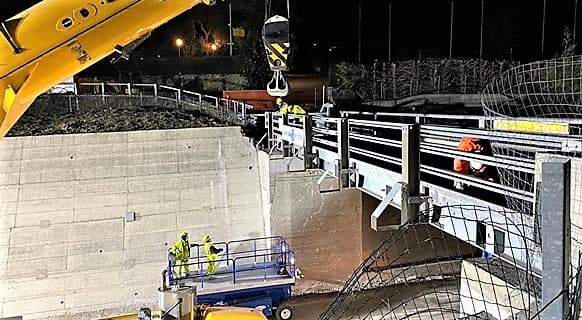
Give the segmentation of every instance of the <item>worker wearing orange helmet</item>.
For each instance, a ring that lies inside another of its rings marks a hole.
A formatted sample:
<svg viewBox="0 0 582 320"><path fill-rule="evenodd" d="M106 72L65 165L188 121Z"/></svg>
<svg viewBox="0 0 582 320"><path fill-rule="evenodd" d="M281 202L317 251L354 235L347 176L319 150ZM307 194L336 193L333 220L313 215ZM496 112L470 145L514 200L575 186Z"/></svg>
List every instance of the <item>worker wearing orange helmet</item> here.
<svg viewBox="0 0 582 320"><path fill-rule="evenodd" d="M454 171L460 174L471 175L488 180L490 180L488 166L479 161L473 160L472 161L456 158L454 161ZM457 148L458 151L470 153L490 155L491 152L488 146L488 142L479 138L471 137L463 137L460 142ZM464 184L459 180L455 180L455 188L459 190L464 190Z"/></svg>

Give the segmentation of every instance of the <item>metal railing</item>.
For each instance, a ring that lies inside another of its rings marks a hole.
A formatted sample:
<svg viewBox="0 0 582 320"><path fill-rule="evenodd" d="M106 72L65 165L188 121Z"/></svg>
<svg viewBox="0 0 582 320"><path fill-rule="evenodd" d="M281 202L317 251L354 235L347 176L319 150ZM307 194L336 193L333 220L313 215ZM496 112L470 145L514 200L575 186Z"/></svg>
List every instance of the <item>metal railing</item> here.
<svg viewBox="0 0 582 320"><path fill-rule="evenodd" d="M76 106L78 110L79 97L95 97L100 98L104 101L112 97L126 97L143 101L150 98L174 103L179 106L188 106L203 111L214 113L218 112L223 115L236 117L239 120L245 122L251 121L252 116L253 106L240 101L222 98L170 86L154 84L134 83L94 82L89 82L85 83L77 83L59 87L51 91L50 94L66 95L69 99L69 106L71 110Z"/></svg>
<svg viewBox="0 0 582 320"><path fill-rule="evenodd" d="M533 176L536 164L531 159L519 157L517 152L514 156L503 156L469 153L457 150L458 143L464 137L470 136L488 140L497 147L516 148L522 152L565 152L582 146L572 142L580 141L582 137L577 135L544 134L546 135L524 133L491 131L484 128L492 118L480 116L431 115L403 113L394 114L384 113L376 113L357 118L332 118L317 116L307 117L311 123L311 136L304 138L312 141L313 153L317 153L320 159L332 166L341 156L337 153L342 139L338 135L338 126L341 121L347 121L348 141L344 142L349 150L349 165L359 171L360 179L369 179L362 170L361 164L371 165L389 170L396 174L401 174L402 158L402 138L400 134L403 127L415 123L420 127L421 177L424 182L447 188L452 192L459 192L452 187L455 181L462 180L464 184L480 190L488 191L503 197L510 197L533 204L534 200L534 190L505 184L500 180L490 181L468 175L463 175L452 170L454 159L477 161L496 169L512 170L528 176ZM297 130L302 130L303 126L289 117L273 114L272 134L276 143L270 146L276 150L282 145L295 144L304 137L297 138ZM378 186L378 190L369 190L375 195L382 195L387 190L385 186ZM344 116L363 116L360 112L343 112ZM570 125L580 125L582 121L574 120ZM379 117L391 117L385 120L372 120ZM458 120L462 122L455 125L451 120ZM288 136L293 128L293 137ZM359 181L353 181L354 185L359 185ZM547 119L549 123L557 119Z"/></svg>
<svg viewBox="0 0 582 320"><path fill-rule="evenodd" d="M278 279L282 277L295 278L295 254L283 237L264 237L224 242L219 242L212 244L217 248L222 248L224 253L219 259L210 261L205 253L203 244L191 244L190 261L184 265L191 269L189 273L183 276L177 276L174 270L180 267L168 260L167 268L168 284L173 285L185 281L193 281L200 284L200 288L204 288L209 276L218 277L229 277L231 283L235 285L242 281L266 281L270 279ZM211 263L217 266L222 266L213 274L208 274L208 269Z"/></svg>

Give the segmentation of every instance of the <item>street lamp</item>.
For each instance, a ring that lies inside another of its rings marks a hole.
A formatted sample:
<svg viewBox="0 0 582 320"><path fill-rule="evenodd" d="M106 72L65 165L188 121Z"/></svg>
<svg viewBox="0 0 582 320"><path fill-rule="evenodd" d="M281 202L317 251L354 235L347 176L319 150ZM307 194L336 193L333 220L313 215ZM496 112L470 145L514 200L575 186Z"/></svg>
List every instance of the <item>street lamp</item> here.
<svg viewBox="0 0 582 320"><path fill-rule="evenodd" d="M216 43L212 43L211 46L211 50L214 52L218 50L218 45Z"/></svg>
<svg viewBox="0 0 582 320"><path fill-rule="evenodd" d="M181 49L184 45L184 40L180 38L178 38L175 40L175 44L178 50L178 57L180 61L181 59Z"/></svg>

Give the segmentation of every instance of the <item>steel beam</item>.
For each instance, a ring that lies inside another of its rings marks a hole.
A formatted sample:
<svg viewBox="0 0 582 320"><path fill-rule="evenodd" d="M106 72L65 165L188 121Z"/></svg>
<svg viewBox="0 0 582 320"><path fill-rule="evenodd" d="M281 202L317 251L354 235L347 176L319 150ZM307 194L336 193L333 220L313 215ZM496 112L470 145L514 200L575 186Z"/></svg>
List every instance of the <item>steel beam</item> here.
<svg viewBox="0 0 582 320"><path fill-rule="evenodd" d="M542 305L547 307L543 310L542 319L566 319L569 308L568 284L570 277L571 245L570 200L570 160L563 158L554 158L542 164L542 181L540 214L542 223L542 268L543 272L542 281Z"/></svg>
<svg viewBox="0 0 582 320"><path fill-rule="evenodd" d="M402 127L402 183L403 181L402 192L401 219L401 224L405 224L414 218L418 216L419 212L420 204L414 201L409 201L413 198L418 198L420 195L420 131L418 125L406 125Z"/></svg>

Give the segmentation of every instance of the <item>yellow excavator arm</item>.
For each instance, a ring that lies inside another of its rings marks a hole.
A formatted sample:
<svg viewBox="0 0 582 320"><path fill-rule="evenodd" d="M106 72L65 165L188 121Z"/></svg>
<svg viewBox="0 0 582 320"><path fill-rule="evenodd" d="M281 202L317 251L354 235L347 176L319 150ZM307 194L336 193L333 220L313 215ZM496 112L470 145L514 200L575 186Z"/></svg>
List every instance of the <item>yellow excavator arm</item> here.
<svg viewBox="0 0 582 320"><path fill-rule="evenodd" d="M114 53L140 41L156 28L200 3L211 5L215 4L216 0L44 0L34 6L7 20L0 22L0 92L2 104L0 111L0 138L4 137L39 95L44 93L57 84L77 74Z"/></svg>

